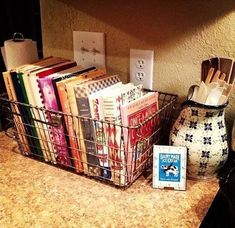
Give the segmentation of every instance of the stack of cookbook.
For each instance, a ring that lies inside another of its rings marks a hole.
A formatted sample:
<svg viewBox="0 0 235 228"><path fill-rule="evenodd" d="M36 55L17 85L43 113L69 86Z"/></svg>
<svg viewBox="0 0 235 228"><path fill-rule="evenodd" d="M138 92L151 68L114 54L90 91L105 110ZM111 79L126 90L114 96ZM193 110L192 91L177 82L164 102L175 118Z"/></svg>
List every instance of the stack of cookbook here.
<svg viewBox="0 0 235 228"><path fill-rule="evenodd" d="M3 73L3 76L14 117L15 126L18 134L22 153L26 155L33 155L53 164L72 168L77 172L105 179L119 185L125 185L138 175L136 171L141 163L146 160L145 145L137 146L140 139L150 137L154 130L155 122L151 121L137 132L135 128L158 111L158 92L152 92L144 93L142 85L135 85L131 83L123 84L118 75L107 73L105 69L100 69L92 66L87 68L78 67L76 62L57 57L48 57L31 64L24 65Z"/></svg>

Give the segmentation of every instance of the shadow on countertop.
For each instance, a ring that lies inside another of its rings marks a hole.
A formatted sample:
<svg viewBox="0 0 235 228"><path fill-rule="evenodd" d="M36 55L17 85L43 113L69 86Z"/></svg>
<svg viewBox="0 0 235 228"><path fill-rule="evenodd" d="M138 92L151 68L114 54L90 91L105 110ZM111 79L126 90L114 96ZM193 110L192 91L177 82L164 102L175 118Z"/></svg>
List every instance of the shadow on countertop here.
<svg viewBox="0 0 235 228"><path fill-rule="evenodd" d="M219 184L220 188L213 202L200 226L200 228L234 228L235 226L235 152L231 151L230 156L227 162L223 168L219 173Z"/></svg>

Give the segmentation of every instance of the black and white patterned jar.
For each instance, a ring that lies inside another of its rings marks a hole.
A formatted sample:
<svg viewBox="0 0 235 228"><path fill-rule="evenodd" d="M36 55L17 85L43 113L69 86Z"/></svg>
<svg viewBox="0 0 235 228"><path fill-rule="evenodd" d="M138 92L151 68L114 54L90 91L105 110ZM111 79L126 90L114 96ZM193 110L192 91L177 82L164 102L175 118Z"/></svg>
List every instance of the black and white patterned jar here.
<svg viewBox="0 0 235 228"><path fill-rule="evenodd" d="M187 146L187 176L194 179L203 179L210 178L215 176L217 171L223 166L227 159L228 155L228 145L226 128L225 124L224 111L228 103L218 106L211 106L205 105L189 100L188 100L182 104L182 110L179 116L173 126L170 133L170 144L176 146Z"/></svg>

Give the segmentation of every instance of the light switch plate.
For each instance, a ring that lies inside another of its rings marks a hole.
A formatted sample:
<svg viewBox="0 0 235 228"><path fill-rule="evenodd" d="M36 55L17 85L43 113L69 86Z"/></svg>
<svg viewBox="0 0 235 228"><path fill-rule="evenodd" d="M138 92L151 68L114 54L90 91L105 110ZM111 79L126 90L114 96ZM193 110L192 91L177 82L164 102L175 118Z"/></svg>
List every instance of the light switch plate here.
<svg viewBox="0 0 235 228"><path fill-rule="evenodd" d="M105 34L103 33L95 32L77 31L73 31L73 41L74 55L74 59L77 63L77 64L82 66L84 67L93 66L105 68Z"/></svg>
<svg viewBox="0 0 235 228"><path fill-rule="evenodd" d="M150 50L130 49L130 82L134 83L135 85L142 84L144 88L148 89L152 89L153 85L153 68L154 56L154 52L155 51L151 50Z"/></svg>

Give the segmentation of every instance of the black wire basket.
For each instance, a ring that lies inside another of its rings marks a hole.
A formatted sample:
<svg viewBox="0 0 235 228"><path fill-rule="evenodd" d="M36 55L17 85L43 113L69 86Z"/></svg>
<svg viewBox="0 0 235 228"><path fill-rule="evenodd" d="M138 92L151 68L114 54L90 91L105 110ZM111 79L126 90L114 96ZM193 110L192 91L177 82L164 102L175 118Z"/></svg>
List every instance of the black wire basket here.
<svg viewBox="0 0 235 228"><path fill-rule="evenodd" d="M18 143L20 154L75 173L88 176L108 183L112 185L123 187L128 187L152 164L153 144L168 144L168 137L172 123L172 119L177 99L177 95L159 92L159 110L139 124L135 127L125 126L104 121L99 121L88 117L76 116L66 113L44 109L4 98L0 98L1 111L5 113L13 131L14 138ZM81 129L86 129L86 135L82 133Z"/></svg>

